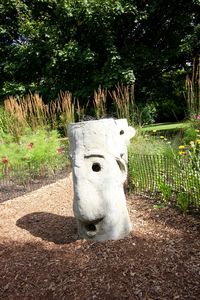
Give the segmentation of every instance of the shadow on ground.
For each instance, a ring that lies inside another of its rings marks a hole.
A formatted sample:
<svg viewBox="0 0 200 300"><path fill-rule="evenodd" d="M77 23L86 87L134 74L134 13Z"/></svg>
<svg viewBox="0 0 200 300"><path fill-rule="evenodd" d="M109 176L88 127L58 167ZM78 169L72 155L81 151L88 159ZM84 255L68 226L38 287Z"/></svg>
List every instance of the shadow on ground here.
<svg viewBox="0 0 200 300"><path fill-rule="evenodd" d="M67 217L59 215L46 212L33 212L35 213L28 214L17 220L16 224L17 226L30 232L34 237L39 237L44 240L58 244L65 244L74 242L77 238L77 227L76 223L75 218L71 217Z"/></svg>

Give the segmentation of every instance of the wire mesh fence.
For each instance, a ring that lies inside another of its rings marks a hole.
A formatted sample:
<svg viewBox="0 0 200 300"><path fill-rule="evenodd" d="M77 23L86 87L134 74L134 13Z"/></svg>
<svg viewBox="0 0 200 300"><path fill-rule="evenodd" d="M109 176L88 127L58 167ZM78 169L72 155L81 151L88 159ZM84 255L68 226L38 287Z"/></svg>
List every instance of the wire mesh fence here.
<svg viewBox="0 0 200 300"><path fill-rule="evenodd" d="M167 204L179 206L182 210L186 210L189 208L194 208L199 210L200 206L200 178L199 174L200 166L200 160L193 161L193 159L186 157L169 157L158 155L151 155L131 154L129 158L129 174L134 193L138 194L162 199Z"/></svg>
<svg viewBox="0 0 200 300"><path fill-rule="evenodd" d="M41 165L39 169L29 163L22 163L9 168L6 166L0 169L0 202L2 202L22 195L26 193L37 189L43 186L54 182L57 180L65 177L69 171L69 166L67 161L63 161L63 165L61 166L52 168L46 164Z"/></svg>
<svg viewBox="0 0 200 300"><path fill-rule="evenodd" d="M133 193L142 195L162 199L166 204L175 205L184 210L191 208L200 211L200 178L199 174L200 166L200 160L195 161L187 157L169 157L158 155L144 155L131 153L129 156L129 177ZM8 200L24 194L56 181L57 180L65 177L69 171L69 162L67 159L63 164L53 168L47 165L42 164L39 168L27 163L21 163L12 168L5 167L0 169L0 202Z"/></svg>

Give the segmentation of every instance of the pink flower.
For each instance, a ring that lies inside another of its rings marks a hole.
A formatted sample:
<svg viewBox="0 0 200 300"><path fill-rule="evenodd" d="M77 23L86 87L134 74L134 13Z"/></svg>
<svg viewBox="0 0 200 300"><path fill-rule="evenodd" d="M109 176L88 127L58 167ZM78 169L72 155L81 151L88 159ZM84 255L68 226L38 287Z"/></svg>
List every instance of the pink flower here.
<svg viewBox="0 0 200 300"><path fill-rule="evenodd" d="M200 120L200 115L197 115L196 118L198 120Z"/></svg>
<svg viewBox="0 0 200 300"><path fill-rule="evenodd" d="M57 151L58 155L61 155L63 151L63 148L58 148Z"/></svg>
<svg viewBox="0 0 200 300"><path fill-rule="evenodd" d="M5 166L8 162L8 159L5 157L2 158L2 162Z"/></svg>
<svg viewBox="0 0 200 300"><path fill-rule="evenodd" d="M32 149L33 145L33 143L29 143L28 146L29 149Z"/></svg>

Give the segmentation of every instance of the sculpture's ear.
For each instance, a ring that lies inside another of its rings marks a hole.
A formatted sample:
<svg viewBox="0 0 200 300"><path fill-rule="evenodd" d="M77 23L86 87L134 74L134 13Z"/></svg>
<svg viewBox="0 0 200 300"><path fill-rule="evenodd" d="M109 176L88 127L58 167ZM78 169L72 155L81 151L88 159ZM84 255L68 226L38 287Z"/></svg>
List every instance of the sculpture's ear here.
<svg viewBox="0 0 200 300"><path fill-rule="evenodd" d="M131 126L128 127L129 133L129 139L130 139L135 136L136 132L135 128L134 128Z"/></svg>
<svg viewBox="0 0 200 300"><path fill-rule="evenodd" d="M125 161L123 160L125 159L116 158L116 161L122 174L122 182L125 182L127 175L127 166Z"/></svg>

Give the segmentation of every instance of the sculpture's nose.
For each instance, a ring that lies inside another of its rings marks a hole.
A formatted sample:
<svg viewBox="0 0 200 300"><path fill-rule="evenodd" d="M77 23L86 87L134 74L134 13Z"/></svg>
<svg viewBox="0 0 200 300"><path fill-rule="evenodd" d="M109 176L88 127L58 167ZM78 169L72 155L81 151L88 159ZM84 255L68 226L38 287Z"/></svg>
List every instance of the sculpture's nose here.
<svg viewBox="0 0 200 300"><path fill-rule="evenodd" d="M78 220L79 225L79 229L80 235L84 235L83 236L87 235L88 238L92 238L96 236L99 232L101 230L101 226L104 218L99 218L101 219L98 219L90 221L86 221Z"/></svg>

